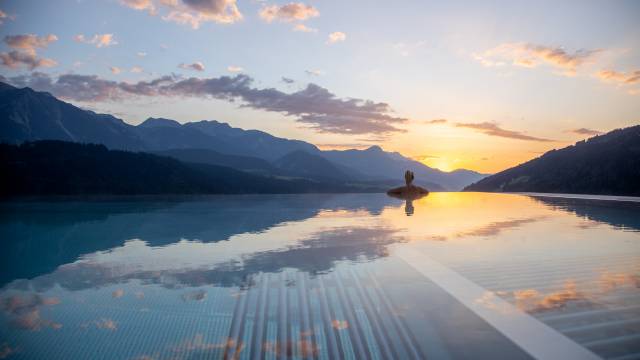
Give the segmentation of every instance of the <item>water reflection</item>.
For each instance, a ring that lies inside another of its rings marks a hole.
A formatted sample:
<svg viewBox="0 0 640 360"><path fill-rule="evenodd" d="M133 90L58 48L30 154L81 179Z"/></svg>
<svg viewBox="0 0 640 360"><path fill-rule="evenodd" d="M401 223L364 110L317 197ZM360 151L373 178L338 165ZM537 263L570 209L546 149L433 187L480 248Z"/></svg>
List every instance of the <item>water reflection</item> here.
<svg viewBox="0 0 640 360"><path fill-rule="evenodd" d="M387 195L394 198L405 200L405 213L407 216L411 216L414 214L415 210L413 203L413 201L426 197L429 193L400 193L388 192Z"/></svg>
<svg viewBox="0 0 640 360"><path fill-rule="evenodd" d="M218 197L43 203L39 202L0 203L0 267L0 356L34 358L88 358L102 347L117 347L103 358L169 358L253 356L264 353L275 358L342 357L421 358L429 357L528 358L527 354L425 276L394 255L397 248L409 248L453 270L487 290L487 298L477 300L490 306L492 296L507 300L516 310L528 312L603 356L627 356L638 346L621 340L623 347L615 349L602 343L611 334L640 335L639 281L640 265L640 204L489 194L434 193L417 199L394 199L385 195L223 196ZM597 310L599 315L573 321L575 316ZM584 328L597 323L600 334Z"/></svg>

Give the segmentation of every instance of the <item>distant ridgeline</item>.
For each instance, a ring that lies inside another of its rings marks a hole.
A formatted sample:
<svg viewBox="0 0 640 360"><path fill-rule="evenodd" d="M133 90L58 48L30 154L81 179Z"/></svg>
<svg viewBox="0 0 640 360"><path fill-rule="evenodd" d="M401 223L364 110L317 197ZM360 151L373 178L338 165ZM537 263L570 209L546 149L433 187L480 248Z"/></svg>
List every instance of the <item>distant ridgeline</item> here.
<svg viewBox="0 0 640 360"><path fill-rule="evenodd" d="M537 192L616 195L640 196L640 125L616 130L603 135L596 136L563 149L550 151L535 159L483 179L466 187L464 191L517 192Z"/></svg>
<svg viewBox="0 0 640 360"><path fill-rule="evenodd" d="M403 184L402 176L406 170L414 171L416 179L415 183L432 191L459 190L487 175L467 170L444 172L430 167L396 153L386 152L376 145L364 150L322 151L312 144L303 141L278 138L262 131L233 128L227 124L214 121L204 121L181 124L173 120L150 118L141 124L133 126L113 116L81 109L57 99L49 93L35 91L29 88L20 89L0 82L0 143L17 144L42 140L56 140L79 143L101 144L112 150L140 151L174 158L183 162L196 163L230 168L262 178L282 181L305 180L314 184L321 184L336 191L351 191L355 188L380 191ZM6 148L2 151L24 152L25 148ZM139 161L157 159L137 154ZM242 191L262 192L256 189L244 187ZM123 170L113 169L116 174ZM166 180L154 179L161 182Z"/></svg>

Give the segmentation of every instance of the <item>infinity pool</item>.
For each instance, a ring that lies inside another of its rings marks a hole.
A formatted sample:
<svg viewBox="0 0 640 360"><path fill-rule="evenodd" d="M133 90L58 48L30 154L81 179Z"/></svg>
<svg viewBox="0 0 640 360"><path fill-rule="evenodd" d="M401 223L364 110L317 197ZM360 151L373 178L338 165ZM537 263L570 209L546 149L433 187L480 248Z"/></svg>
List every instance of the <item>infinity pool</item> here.
<svg viewBox="0 0 640 360"><path fill-rule="evenodd" d="M234 196L175 198L104 199L91 201L5 202L0 204L0 359L333 359L337 358L408 359L572 359L640 359L640 202L502 194L464 193L435 193L411 203L376 194L352 195Z"/></svg>

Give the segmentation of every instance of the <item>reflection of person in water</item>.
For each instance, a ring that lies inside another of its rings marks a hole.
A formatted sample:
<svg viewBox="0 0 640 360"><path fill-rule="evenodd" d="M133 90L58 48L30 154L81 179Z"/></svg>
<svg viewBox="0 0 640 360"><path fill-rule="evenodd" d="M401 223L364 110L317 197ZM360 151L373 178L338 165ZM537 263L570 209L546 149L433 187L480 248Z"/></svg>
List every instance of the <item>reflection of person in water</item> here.
<svg viewBox="0 0 640 360"><path fill-rule="evenodd" d="M409 216L413 215L414 211L413 200L411 199L406 199L405 208L405 212L407 216Z"/></svg>
<svg viewBox="0 0 640 360"><path fill-rule="evenodd" d="M407 170L404 176L406 185L404 186L392 189L387 192L388 195L394 197L406 200L405 208L405 212L407 216L411 216L414 212L413 200L415 200L428 195L429 191L426 189L419 186L413 185L413 181L415 177L412 171Z"/></svg>

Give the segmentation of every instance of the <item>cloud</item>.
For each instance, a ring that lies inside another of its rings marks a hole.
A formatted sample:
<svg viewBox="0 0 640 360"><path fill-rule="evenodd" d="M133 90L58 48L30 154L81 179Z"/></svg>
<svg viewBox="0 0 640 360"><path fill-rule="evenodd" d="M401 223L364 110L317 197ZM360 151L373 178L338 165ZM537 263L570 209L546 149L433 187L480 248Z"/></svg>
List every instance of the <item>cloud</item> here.
<svg viewBox="0 0 640 360"><path fill-rule="evenodd" d="M6 19L10 19L12 20L14 18L3 12L5 11L0 10L0 25L3 24Z"/></svg>
<svg viewBox="0 0 640 360"><path fill-rule="evenodd" d="M607 82L611 82L616 83L620 85L631 85L635 84L640 83L640 70L631 71L627 73L615 71L616 70L602 70L595 75L601 80Z"/></svg>
<svg viewBox="0 0 640 360"><path fill-rule="evenodd" d="M17 69L21 66L24 66L31 70L33 70L39 67L52 67L57 65L57 62L53 59L37 57L35 53L29 52L15 51L6 52L0 53L0 60L3 66L13 69Z"/></svg>
<svg viewBox="0 0 640 360"><path fill-rule="evenodd" d="M137 55L139 57L146 57L147 55L147 53L145 52L137 52L136 56Z"/></svg>
<svg viewBox="0 0 640 360"><path fill-rule="evenodd" d="M231 65L227 67L227 71L235 73L238 72L242 72L244 70L243 68L238 66Z"/></svg>
<svg viewBox="0 0 640 360"><path fill-rule="evenodd" d="M546 142L553 142L554 140L544 138L540 138L527 135L520 132L510 130L502 129L495 123L485 122L480 123L456 123L455 125L456 127L473 129L478 131L487 135L500 137L514 139L531 141Z"/></svg>
<svg viewBox="0 0 640 360"><path fill-rule="evenodd" d="M597 49L593 50L581 49L574 52L569 52L560 47L555 47L526 43L505 43L478 54L474 54L474 58L480 62L483 66L501 66L511 62L512 65L531 68L536 67L543 63L553 66L562 70L564 75L574 75L578 67L592 61L596 55L603 50Z"/></svg>
<svg viewBox="0 0 640 360"><path fill-rule="evenodd" d="M314 70L305 70L305 72L307 75L314 76L319 76L324 75L324 72L322 70L316 69L312 69Z"/></svg>
<svg viewBox="0 0 640 360"><path fill-rule="evenodd" d="M283 82L287 84L291 84L295 82L294 80L286 77L283 77L281 78L282 82Z"/></svg>
<svg viewBox="0 0 640 360"><path fill-rule="evenodd" d="M130 70L131 73L141 73L145 70L142 67L138 66L133 66Z"/></svg>
<svg viewBox="0 0 640 360"><path fill-rule="evenodd" d="M152 0L120 0L121 4L130 8L141 11L144 10L148 11L150 15L155 15L156 13L156 8Z"/></svg>
<svg viewBox="0 0 640 360"><path fill-rule="evenodd" d="M102 318L102 319L94 321L94 324L97 328L102 329L113 331L117 330L117 324L114 320L107 318Z"/></svg>
<svg viewBox="0 0 640 360"><path fill-rule="evenodd" d="M332 327L337 330L343 330L348 328L349 326L349 325L347 320L341 320L335 319L331 321L331 323Z"/></svg>
<svg viewBox="0 0 640 360"><path fill-rule="evenodd" d="M146 10L151 16L161 15L162 20L173 22L180 24L190 25L193 29L198 29L202 23L209 22L213 22L225 24L230 24L238 21L243 18L236 4L236 0L120 0L121 4L132 9L140 11Z"/></svg>
<svg viewBox="0 0 640 360"><path fill-rule="evenodd" d="M391 108L387 103L355 98L340 98L321 86L311 83L302 89L291 93L286 93L274 88L253 88L253 78L243 74L210 78L183 78L176 75L159 77L153 80L134 83L106 80L94 75L64 74L54 78L47 74L36 72L30 74L11 77L7 80L16 86L28 86L37 90L46 91L67 100L91 102L129 99L133 96L146 97L184 97L207 98L237 102L243 107L278 113L293 117L296 121L320 132L346 134L369 134L384 135L406 131L396 126L408 122L407 118L395 116Z"/></svg>
<svg viewBox="0 0 640 360"><path fill-rule="evenodd" d="M17 69L23 66L31 70L41 67L51 67L58 64L55 60L47 58L42 58L37 56L37 49L45 48L51 43L58 40L57 36L50 34L42 37L32 34L26 34L22 35L17 35L5 36L4 41L8 46L15 50L0 53L0 60L3 66L13 69Z"/></svg>
<svg viewBox="0 0 640 360"><path fill-rule="evenodd" d="M429 160L430 159L435 159L439 158L438 156L430 155L417 155L412 157L413 160L420 161L420 162Z"/></svg>
<svg viewBox="0 0 640 360"><path fill-rule="evenodd" d="M188 64L182 63L178 65L178 67L184 69L188 70L192 70L201 72L205 70L205 67L203 63L198 61L195 62L190 64Z"/></svg>
<svg viewBox="0 0 640 360"><path fill-rule="evenodd" d="M447 123L447 119L434 119L432 120L428 120L424 121L424 124L442 124Z"/></svg>
<svg viewBox="0 0 640 360"><path fill-rule="evenodd" d="M302 24L296 24L293 28L294 31L300 32L304 32L311 33L311 32L316 33L318 30L314 28L307 27L306 25Z"/></svg>
<svg viewBox="0 0 640 360"><path fill-rule="evenodd" d="M259 12L260 18L269 23L275 20L278 20L283 22L304 21L312 17L317 17L320 13L315 7L301 3L294 3L293 2L281 6L273 5L263 7Z"/></svg>
<svg viewBox="0 0 640 360"><path fill-rule="evenodd" d="M188 301L197 301L199 302L204 300L207 296L207 292L203 290L198 290L186 293L181 296L183 301L187 302Z"/></svg>
<svg viewBox="0 0 640 360"><path fill-rule="evenodd" d="M585 299L585 295L581 292L577 291L575 282L570 280L565 282L563 289L546 294L541 293L537 290L533 289L526 289L513 291L513 294L517 307L522 310L528 312L538 312L560 308L564 307L568 303L572 301Z"/></svg>
<svg viewBox="0 0 640 360"><path fill-rule="evenodd" d="M332 44L337 42L341 42L346 40L346 34L338 31L339 32L333 32L328 35L328 39L327 42L328 44Z"/></svg>
<svg viewBox="0 0 640 360"><path fill-rule="evenodd" d="M7 358L16 352L16 349L11 347L8 343L5 342L0 345L0 359L5 359Z"/></svg>
<svg viewBox="0 0 640 360"><path fill-rule="evenodd" d="M111 73L116 74L122 73L121 72L122 70L118 67L112 67L114 66L110 67L110 69Z"/></svg>
<svg viewBox="0 0 640 360"><path fill-rule="evenodd" d="M120 297L124 296L124 290L122 289L118 289L112 292L112 297L115 298L122 298Z"/></svg>
<svg viewBox="0 0 640 360"><path fill-rule="evenodd" d="M93 35L90 39L85 37L83 34L79 34L74 36L74 40L78 42L94 45L98 48L106 47L119 44L114 38L112 34L97 34Z"/></svg>
<svg viewBox="0 0 640 360"><path fill-rule="evenodd" d="M53 329L58 329L62 327L61 324L42 318L40 314L40 308L44 306L50 306L59 304L60 300L54 297L50 298L44 298L37 294L23 296L17 295L13 295L0 300L0 308L10 320L9 321L10 325L19 329L34 331L38 331L45 327L49 327Z"/></svg>
<svg viewBox="0 0 640 360"><path fill-rule="evenodd" d="M594 130L586 128L579 128L575 129L567 130L566 132L572 133L580 135L584 135L593 136L597 135L602 134L602 132L597 130Z"/></svg>
<svg viewBox="0 0 640 360"><path fill-rule="evenodd" d="M52 34L40 37L34 34L24 34L22 35L13 35L4 37L4 42L10 47L14 49L19 50L31 52L35 53L37 48L45 48L51 43L58 40L57 36Z"/></svg>

